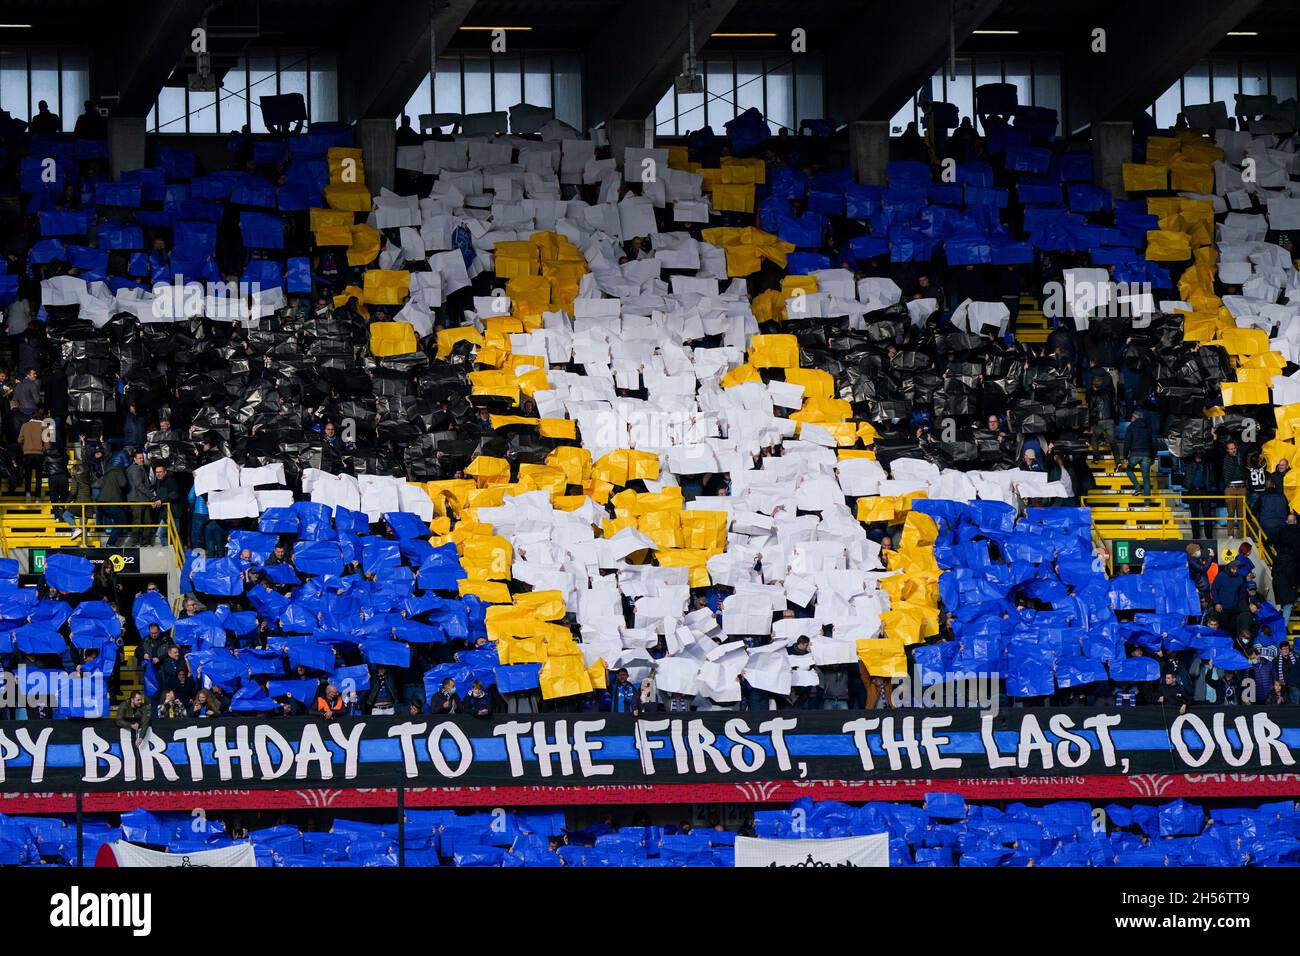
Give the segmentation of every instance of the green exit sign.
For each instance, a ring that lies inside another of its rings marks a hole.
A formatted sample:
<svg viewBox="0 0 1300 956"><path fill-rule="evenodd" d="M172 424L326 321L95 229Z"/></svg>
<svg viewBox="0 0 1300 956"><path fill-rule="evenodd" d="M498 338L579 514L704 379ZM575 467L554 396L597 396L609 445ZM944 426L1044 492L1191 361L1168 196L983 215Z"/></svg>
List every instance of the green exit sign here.
<svg viewBox="0 0 1300 956"><path fill-rule="evenodd" d="M1127 541L1115 541L1114 548L1115 559L1117 563L1122 564L1130 563L1130 543Z"/></svg>
<svg viewBox="0 0 1300 956"><path fill-rule="evenodd" d="M46 550L32 550L31 555L31 573L43 573L45 569Z"/></svg>

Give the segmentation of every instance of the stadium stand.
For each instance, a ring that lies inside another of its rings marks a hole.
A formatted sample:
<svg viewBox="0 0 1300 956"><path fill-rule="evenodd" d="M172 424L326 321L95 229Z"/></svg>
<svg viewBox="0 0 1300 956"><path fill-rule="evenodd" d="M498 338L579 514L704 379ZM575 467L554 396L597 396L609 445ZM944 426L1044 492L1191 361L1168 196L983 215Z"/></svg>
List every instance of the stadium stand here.
<svg viewBox="0 0 1300 956"><path fill-rule="evenodd" d="M883 183L860 182L829 123L778 137L759 108L656 145L626 146L551 118L523 132L409 134L394 150L391 188L372 189L356 130L341 121L225 138L226 169L154 136L144 165L111 178L106 138L53 133L0 112L7 173L23 210L0 274L8 340L1 349L0 661L16 697L0 700L0 724L53 721L123 732L114 760L148 750L151 724L239 717L338 725L349 718L631 717L842 711L881 715L917 704L911 691L988 680L991 712L1140 709L1152 721L1245 706L1264 716L1300 703L1294 655L1300 405L1295 102L1243 96L1241 120L1139 134L1117 190L1102 185L1089 141L1062 137L1055 111L1018 102L1015 86L993 81L974 90L979 127L941 122L943 104L928 104L929 129L893 139ZM1087 802L993 805L934 790L923 805L799 800L790 809L756 810L744 836L815 839L887 834L889 865L1278 865L1297 861L1294 801L1238 808L1112 803L1099 833ZM564 812L491 814L405 809L404 827L334 818L328 833L281 824L248 832L259 865L733 866L735 832L642 826L570 829ZM188 818L138 809L79 822L83 863L118 839L187 854L243 842L217 821L196 836ZM0 820L0 863L75 863L67 818L13 815ZM129 548L161 553L168 584L125 592L109 556ZM536 117L524 103L506 118L513 130Z"/></svg>

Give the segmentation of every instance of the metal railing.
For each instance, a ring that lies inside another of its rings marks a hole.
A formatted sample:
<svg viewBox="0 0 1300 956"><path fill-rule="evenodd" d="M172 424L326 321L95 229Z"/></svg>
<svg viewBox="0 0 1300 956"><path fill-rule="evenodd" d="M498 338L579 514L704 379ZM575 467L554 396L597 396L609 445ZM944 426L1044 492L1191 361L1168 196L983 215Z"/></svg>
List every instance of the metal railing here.
<svg viewBox="0 0 1300 956"><path fill-rule="evenodd" d="M184 548L176 520L175 512L170 503L162 503L155 509L150 502L71 502L49 502L49 515L32 510L37 507L44 509L45 503L0 505L0 547L6 555L15 547L120 547L124 537L138 538L149 544L162 532L179 568L184 562ZM153 520L137 522L137 510L147 510ZM122 521L111 521L110 508L121 509ZM52 534L58 541L49 543L32 543L32 541ZM30 531L23 530L24 523L32 525ZM116 541L110 545L110 537Z"/></svg>
<svg viewBox="0 0 1300 956"><path fill-rule="evenodd" d="M1229 533L1235 528L1243 533L1228 536L1246 538L1255 542L1264 561L1271 567L1275 550L1250 507L1246 496L1191 494L1172 490L1154 492L1143 497L1159 507L1149 510L1115 503L1113 494L1092 492L1081 497L1081 503L1091 510L1094 535L1099 535L1098 511L1102 513L1104 530L1113 531L1121 521L1136 534L1148 531L1172 532L1176 536L1193 537L1198 524L1205 523L1217 529L1220 522L1226 521ZM1213 503L1213 513L1204 517L1194 517L1187 502L1206 501ZM1234 518L1227 509L1230 497L1240 505L1240 515Z"/></svg>

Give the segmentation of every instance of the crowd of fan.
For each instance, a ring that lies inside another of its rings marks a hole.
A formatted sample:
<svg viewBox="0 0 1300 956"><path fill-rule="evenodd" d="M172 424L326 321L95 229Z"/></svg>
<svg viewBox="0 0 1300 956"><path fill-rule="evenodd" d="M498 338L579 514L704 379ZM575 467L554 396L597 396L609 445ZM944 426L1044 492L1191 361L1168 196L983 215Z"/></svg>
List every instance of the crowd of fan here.
<svg viewBox="0 0 1300 956"><path fill-rule="evenodd" d="M791 841L795 850L799 840L888 835L890 867L1093 866L1284 866L1300 861L1300 816L1291 801L1209 810L1181 799L1158 805L1114 803L1095 807L1084 801L1057 801L1041 805L968 803L956 793L929 792L922 805L882 802L859 805L801 798L786 809L762 809L733 830L714 817L698 827L685 819L677 824L654 825L645 810L633 813L630 824L620 824L613 813L581 829L568 824L564 811L458 813L453 810L406 810L401 849L397 824L335 818L324 824L313 815L304 823L292 823L288 814L229 815L225 821L172 812L130 811L115 819L94 813L84 816L81 853L85 865L91 865L104 845L124 841L186 855L251 842L259 867L347 866L582 867L734 866L736 836ZM0 865L75 865L77 850L76 826L59 817L0 817Z"/></svg>
<svg viewBox="0 0 1300 956"><path fill-rule="evenodd" d="M5 312L13 374L0 372L4 471L11 492L50 500L57 510L87 506L111 546L167 541L169 513L185 546L236 561L238 589L188 593L178 619L198 622L186 639L147 593L126 608L112 572L102 568L91 591L41 594L56 601L105 600L127 623L117 641L138 639L148 694L132 696L117 713L120 725L143 730L151 720L227 713L340 714L425 712L485 716L497 711L597 709L636 714L660 709L892 707L890 682L857 663L800 664L823 631L797 623L817 614L816 600L772 614L795 668L815 675L780 694L739 679L739 697L659 691L655 664L672 651L666 632L631 666L609 667L588 692L545 697L532 688L500 691L484 602L470 596L438 637L410 640L410 656L380 663L355 641L334 640L332 662L296 662L280 609L303 590L372 598L391 579L335 527L340 549L336 583L322 588L295 561L303 535L271 532L257 519L214 519L192 484L193 469L232 456L248 465L286 460L286 486L302 501L304 471L459 481L480 454L540 465L561 443L492 424L499 412L538 415L536 396L525 394L516 407L469 387L476 356L467 341L443 350L439 332L461 328L498 279L486 269L436 309L415 353L395 359L369 355L370 331L396 311L357 300L367 267L312 244L307 211L284 213L284 258L311 256L311 288L253 327L207 320L142 325L119 313L96 329L65 306L40 306L42 281L91 273L70 249L37 257L40 212L88 210L108 224L94 197L104 178L104 153L91 145L55 194L24 192L26 216L5 250L8 276L17 280ZM882 296L847 323L841 315L759 322L760 331L797 334L801 363L831 375L835 390L870 426L879 465L922 459L948 472L1017 470L1051 484L1040 504L1074 505L1091 489L1086 457L1106 447L1144 495L1165 439L1178 446L1170 479L1189 492L1249 502L1269 538L1274 602L1262 599L1247 548L1221 567L1190 547L1187 569L1199 596L1202 616L1172 615L1224 638L1242 657L1206 656L1202 646L1131 642L1119 653L1158 657L1159 673L1134 682L1104 678L1042 694L1011 691L1008 701L1171 704L1300 703L1300 681L1285 634L1293 602L1300 533L1282 490L1289 463L1266 467L1258 451L1270 432L1244 440L1241 416L1226 416L1212 432L1198 423L1234 370L1221 347L1183 342L1176 316L1095 318L1081 329L1061 318L1042 347L1016 341L1009 327L954 324L964 302L1002 302L1013 323L1022 294L1064 281L1066 270L1094 264L1088 251L1035 251L1031 264L952 266L937 252L911 261L861 241L874 233L868 220L815 211L816 186L844 179L829 139L782 136L746 151L765 160L767 183L801 177L811 191L754 213L724 212L715 219L730 228L786 217L821 230L811 268L844 269L853 287L865 280ZM170 275L171 235L166 226L144 226L143 254L109 253L104 279L117 288ZM275 254L242 245L237 203L221 209L214 259L219 274L236 277ZM230 167L283 187L289 162L259 162L258 139L244 132L229 139ZM363 605L419 625L430 609L408 575L386 604ZM999 226L1014 237L1027 231L1014 173L993 159L992 183L1011 194ZM413 573L423 555L393 523L371 517L348 532L398 544ZM731 495L731 477L721 471L681 475L682 501ZM1013 589L1001 595L1003 618L1028 629L1051 605ZM896 553L907 523L900 515L862 522L878 553ZM720 621L733 587L714 583L690 588L690 607ZM787 271L768 261L741 282L749 301L782 289ZM727 140L708 131L690 137L690 159L710 167L733 152ZM13 662L65 669L83 664L90 651L71 642L63 654L14 653ZM618 266L653 257L656 234L626 239ZM957 607L944 607L937 630L915 646L954 643ZM966 162L983 163L988 144L965 129L956 140ZM1184 262L1156 271L1155 298L1172 297ZM902 170L931 160L910 136L897 145ZM1213 539L1218 516L1193 503L1195 538ZM402 171L397 189L428 196L434 177ZM686 339L697 351L724 349L729 337L702 331ZM39 154L12 125L5 130L10 156ZM451 238L469 268L477 255L463 226ZM571 197L596 203L601 184L565 186ZM773 440L755 458L765 468L789 452ZM618 389L618 396L642 401L651 393L638 380ZM1230 504L1227 532L1242 537L1242 512ZM578 618L567 608L553 621L577 634ZM240 664L223 680L217 658L228 653ZM555 373L580 374L582 362L551 362ZM687 224L684 231L701 242L708 224ZM628 627L638 623L626 594L621 603ZM671 230L666 208L655 208L659 229ZM637 182L619 184L618 196L638 195ZM632 478L625 486L644 494L653 484ZM774 638L746 637L745 647L763 647Z"/></svg>

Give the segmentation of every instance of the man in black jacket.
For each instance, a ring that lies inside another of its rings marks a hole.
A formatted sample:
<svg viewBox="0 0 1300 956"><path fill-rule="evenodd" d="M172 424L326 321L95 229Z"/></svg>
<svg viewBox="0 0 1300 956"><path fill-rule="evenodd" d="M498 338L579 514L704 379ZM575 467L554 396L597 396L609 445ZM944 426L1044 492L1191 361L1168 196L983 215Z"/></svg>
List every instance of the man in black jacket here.
<svg viewBox="0 0 1300 956"><path fill-rule="evenodd" d="M1212 536L1216 503L1208 497L1217 493L1217 479L1211 462L1207 461L1202 453L1196 452L1189 458L1184 458L1182 462L1183 472L1182 490L1192 499L1188 503L1192 518L1193 538L1208 539Z"/></svg>
<svg viewBox="0 0 1300 956"><path fill-rule="evenodd" d="M171 506L174 515L179 524L180 517L179 510L182 498L179 484L165 466L157 465L154 469L151 487L154 500L154 514L152 520L158 522L158 544L166 544L167 505Z"/></svg>
<svg viewBox="0 0 1300 956"><path fill-rule="evenodd" d="M150 476L143 451L135 451L132 463L126 470L127 484L127 501L136 505L130 509L132 528L127 537L127 545L132 546L144 543L147 535L145 529L155 520L154 493L151 487Z"/></svg>
<svg viewBox="0 0 1300 956"><path fill-rule="evenodd" d="M106 470L100 484L100 493L99 500L107 503L96 508L99 523L110 528L107 543L108 547L116 547L126 532L120 526L127 523L128 510L121 504L127 500L128 486L125 468L117 466Z"/></svg>
<svg viewBox="0 0 1300 956"><path fill-rule="evenodd" d="M1236 440L1230 438L1226 444L1221 470L1222 482L1226 499L1228 532L1229 537L1244 537L1244 520L1247 474L1245 458Z"/></svg>
<svg viewBox="0 0 1300 956"><path fill-rule="evenodd" d="M1115 401L1108 378L1104 380L1100 377L1094 377L1090 382L1087 397L1087 404L1091 430L1091 438L1090 447L1093 461L1098 461L1100 440L1104 437L1112 455L1118 463L1120 457L1116 432L1116 422Z"/></svg>
<svg viewBox="0 0 1300 956"><path fill-rule="evenodd" d="M1142 473L1141 492L1144 497L1150 497L1151 475L1156 452L1154 432L1144 413L1136 410L1132 415L1124 440L1124 454L1127 474L1136 491L1139 485L1134 467L1136 464Z"/></svg>
<svg viewBox="0 0 1300 956"><path fill-rule="evenodd" d="M118 727L133 731L133 740L138 745L148 732L152 716L150 708L144 697L143 693L137 691L132 694L130 698L119 706L116 722Z"/></svg>

